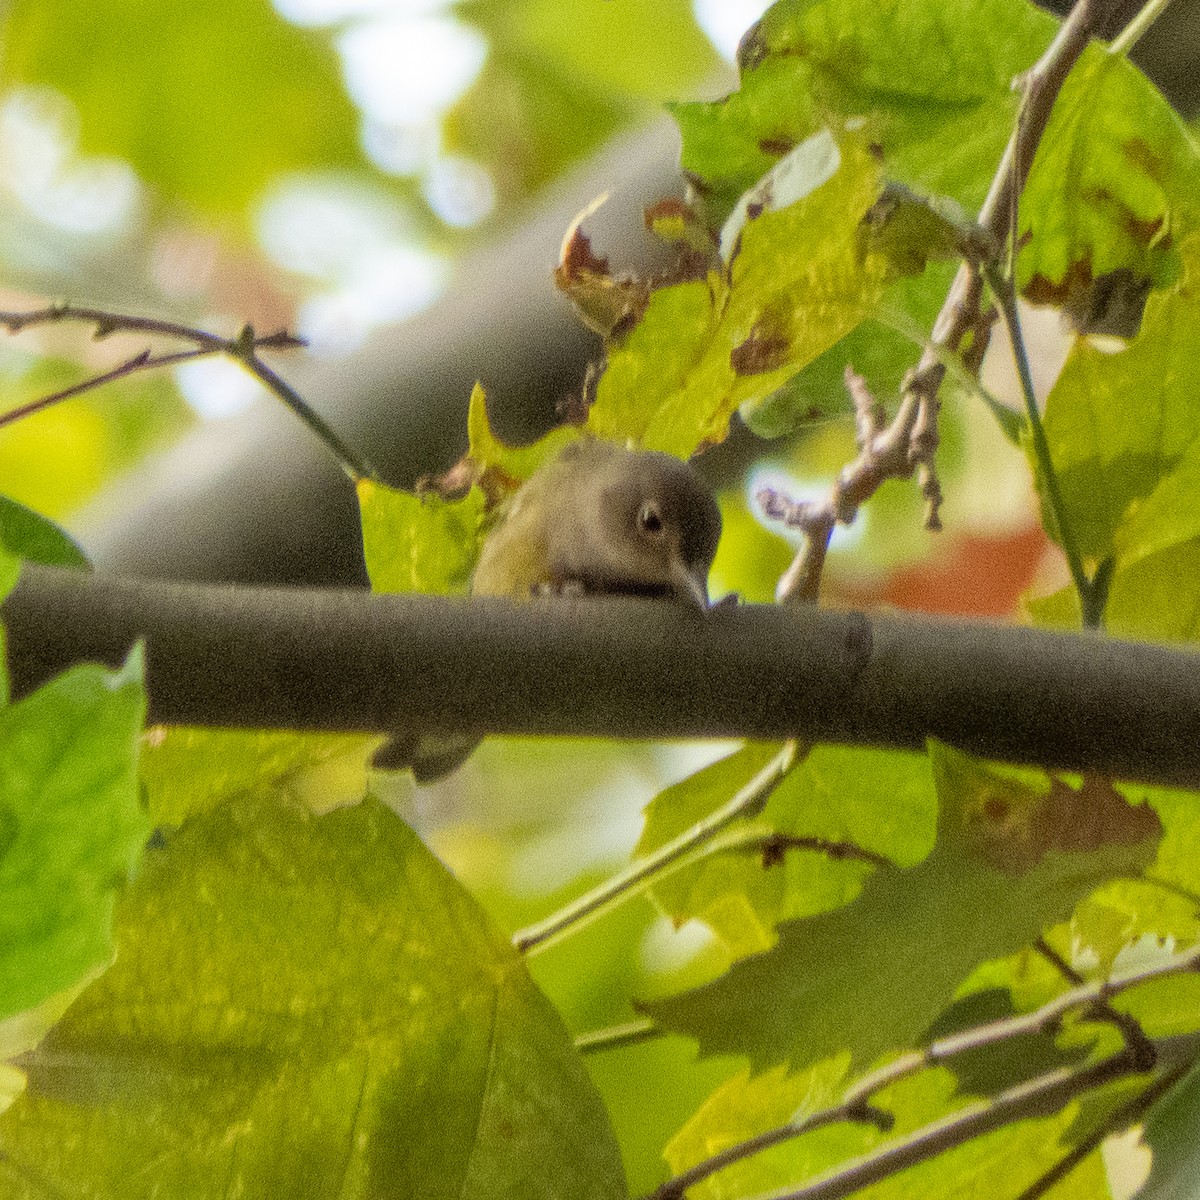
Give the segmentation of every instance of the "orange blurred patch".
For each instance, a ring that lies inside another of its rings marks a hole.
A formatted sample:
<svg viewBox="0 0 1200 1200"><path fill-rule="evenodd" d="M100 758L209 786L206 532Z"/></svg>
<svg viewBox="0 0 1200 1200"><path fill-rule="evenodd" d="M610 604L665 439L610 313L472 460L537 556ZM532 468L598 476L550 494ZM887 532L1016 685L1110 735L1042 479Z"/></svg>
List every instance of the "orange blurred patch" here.
<svg viewBox="0 0 1200 1200"><path fill-rule="evenodd" d="M947 615L1001 618L1015 614L1020 596L1030 587L1050 544L1041 525L1033 525L1002 536L940 536L937 540L938 552L927 561L898 569L875 586L838 586L838 600L858 608L889 606L906 610Z"/></svg>

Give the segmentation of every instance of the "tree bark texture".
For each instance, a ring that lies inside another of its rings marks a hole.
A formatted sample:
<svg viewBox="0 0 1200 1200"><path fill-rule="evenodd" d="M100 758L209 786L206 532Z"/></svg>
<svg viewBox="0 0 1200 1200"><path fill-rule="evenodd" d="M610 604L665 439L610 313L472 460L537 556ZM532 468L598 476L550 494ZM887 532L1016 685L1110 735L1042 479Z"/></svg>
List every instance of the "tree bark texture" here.
<svg viewBox="0 0 1200 1200"><path fill-rule="evenodd" d="M23 694L77 660L119 663L137 640L145 644L151 720L162 723L314 730L591 735L622 738L782 737L918 749L932 736L984 757L1165 784L1200 787L1200 656L1187 650L985 623L748 605L696 613L662 602L617 598L548 598L517 605L503 600L373 595L362 591L279 589L168 584L30 566L3 608L15 694Z"/></svg>

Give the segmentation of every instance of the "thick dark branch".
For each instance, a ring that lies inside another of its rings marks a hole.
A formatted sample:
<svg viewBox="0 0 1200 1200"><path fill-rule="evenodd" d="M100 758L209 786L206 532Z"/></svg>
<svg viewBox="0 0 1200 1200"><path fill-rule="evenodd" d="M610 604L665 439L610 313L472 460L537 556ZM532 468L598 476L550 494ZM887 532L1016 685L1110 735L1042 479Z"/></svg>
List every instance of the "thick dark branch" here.
<svg viewBox="0 0 1200 1200"><path fill-rule="evenodd" d="M169 585L33 567L3 607L15 686L22 693L78 659L118 662L137 638L145 639L153 721L247 727L380 731L411 728L478 734L489 732L651 737L787 737L918 749L930 735L986 757L1179 785L1200 787L1200 657L1183 650L983 623L786 609L773 606L721 607L702 615L655 601L557 598L526 603L321 591Z"/></svg>

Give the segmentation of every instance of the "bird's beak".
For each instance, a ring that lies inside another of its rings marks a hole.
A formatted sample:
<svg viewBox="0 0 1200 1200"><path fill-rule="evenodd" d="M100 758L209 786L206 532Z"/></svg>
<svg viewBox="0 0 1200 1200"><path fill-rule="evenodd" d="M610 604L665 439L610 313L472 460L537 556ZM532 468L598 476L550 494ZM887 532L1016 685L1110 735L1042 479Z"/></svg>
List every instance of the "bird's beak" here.
<svg viewBox="0 0 1200 1200"><path fill-rule="evenodd" d="M706 573L689 570L682 560L676 558L671 561L670 572L670 584L673 595L680 601L702 610L709 608Z"/></svg>

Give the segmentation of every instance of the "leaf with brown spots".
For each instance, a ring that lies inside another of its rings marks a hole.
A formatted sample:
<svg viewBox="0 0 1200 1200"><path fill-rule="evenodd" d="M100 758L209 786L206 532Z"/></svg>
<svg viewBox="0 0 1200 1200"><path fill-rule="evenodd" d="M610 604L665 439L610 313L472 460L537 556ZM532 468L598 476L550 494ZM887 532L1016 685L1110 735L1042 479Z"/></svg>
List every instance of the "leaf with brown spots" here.
<svg viewBox="0 0 1200 1200"><path fill-rule="evenodd" d="M649 299L649 284L630 275L613 276L607 258L595 254L588 235L583 232L582 223L598 209L607 197L602 195L585 208L573 221L563 240L559 263L554 272L555 285L570 299L584 323L602 336L609 336L617 326L642 314Z"/></svg>
<svg viewBox="0 0 1200 1200"><path fill-rule="evenodd" d="M669 197L660 200L645 211L645 227L664 241L682 248L690 254L698 256L711 263L716 259L717 242L698 212L691 206L676 198Z"/></svg>
<svg viewBox="0 0 1200 1200"><path fill-rule="evenodd" d="M1124 58L1095 45L1087 51L1064 85L1037 153L1021 201L1020 227L1024 244L1018 259L1018 280L1025 295L1036 302L1066 305L1083 316L1084 329L1099 328L1086 318L1098 306L1091 289L1117 272L1125 272L1133 285L1167 286L1180 274L1180 240L1200 228L1200 156L1183 123L1149 81ZM1120 331L1131 332L1128 318Z"/></svg>
<svg viewBox="0 0 1200 1200"><path fill-rule="evenodd" d="M1009 136L1021 96L1011 88L1013 78L1029 68L1052 38L1056 22L1022 0L911 0L883 5L877 0L779 0L743 38L739 53L740 89L721 100L675 105L671 108L683 136L682 165L697 184L713 228L720 226L745 192L780 159L826 124L836 128L851 120L864 125L888 176L923 192L950 196L969 212L978 209Z"/></svg>
<svg viewBox="0 0 1200 1200"><path fill-rule="evenodd" d="M1139 334L1119 353L1107 352L1084 337L1077 340L1045 403L1045 431L1056 468L1061 499L1081 553L1096 562L1115 555L1119 573L1148 556L1200 537L1200 512L1196 489L1200 459L1200 398L1195 385L1196 346L1200 341L1200 234L1193 234L1180 246L1181 276L1170 288L1150 293ZM1178 611L1188 608L1191 572L1182 572L1174 584ZM1136 636L1159 636L1142 629ZM1122 591L1114 579L1114 597Z"/></svg>
<svg viewBox="0 0 1200 1200"><path fill-rule="evenodd" d="M779 328L768 313L756 323L745 340L733 348L730 354L730 364L737 375L754 375L773 371L786 362L790 346L788 335Z"/></svg>
<svg viewBox="0 0 1200 1200"><path fill-rule="evenodd" d="M704 278L683 280L653 289L641 320L608 340L606 364L588 414L588 428L598 436L617 441L627 440L684 457L725 437L732 414L741 403L768 395L871 315L891 271L885 257L872 251L860 222L880 194L879 166L860 137L823 131L792 151L743 200L722 231L720 256Z"/></svg>

